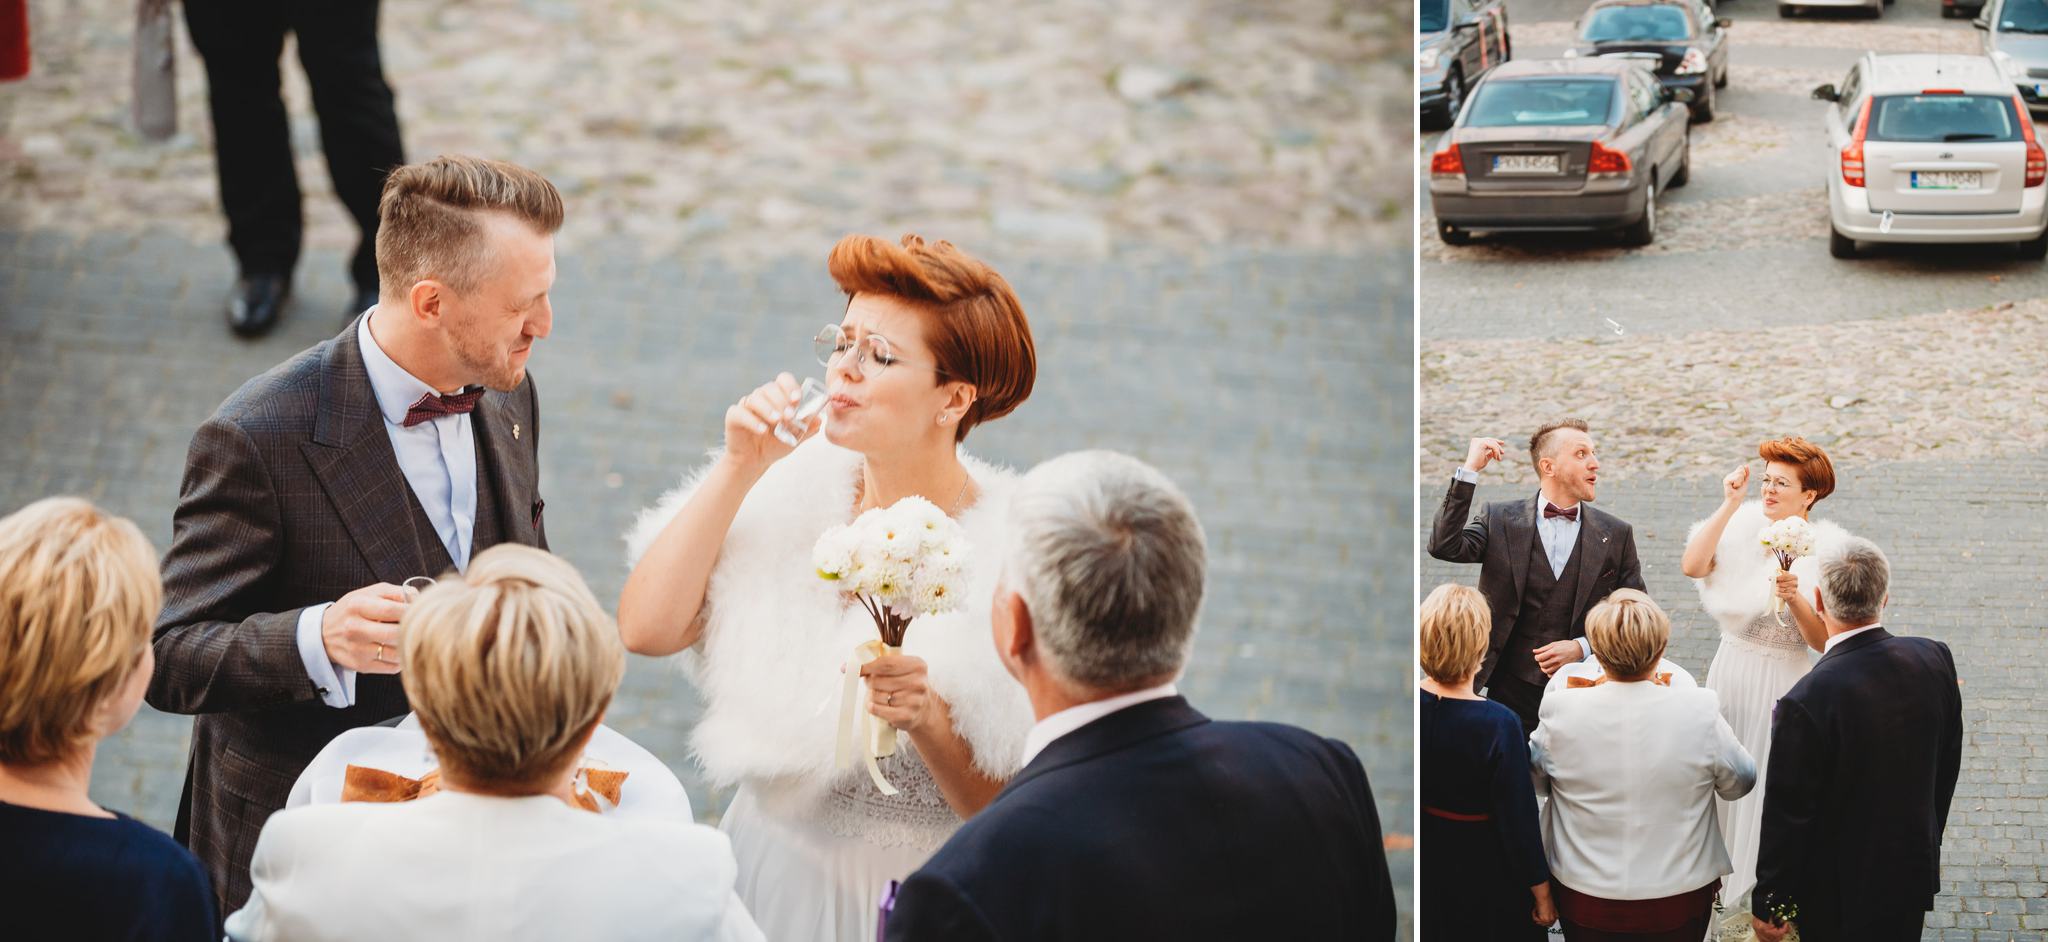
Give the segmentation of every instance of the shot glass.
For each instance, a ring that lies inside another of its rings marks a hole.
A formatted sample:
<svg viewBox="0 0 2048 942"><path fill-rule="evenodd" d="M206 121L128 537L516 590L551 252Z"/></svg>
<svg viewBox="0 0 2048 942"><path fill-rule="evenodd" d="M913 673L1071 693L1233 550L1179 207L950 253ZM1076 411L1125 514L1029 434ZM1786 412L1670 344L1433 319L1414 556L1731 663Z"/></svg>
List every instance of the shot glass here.
<svg viewBox="0 0 2048 942"><path fill-rule="evenodd" d="M796 445L811 419L823 410L829 399L827 388L823 382L815 378L806 377L801 385L798 402L793 416L778 423L774 429L775 436L785 444Z"/></svg>

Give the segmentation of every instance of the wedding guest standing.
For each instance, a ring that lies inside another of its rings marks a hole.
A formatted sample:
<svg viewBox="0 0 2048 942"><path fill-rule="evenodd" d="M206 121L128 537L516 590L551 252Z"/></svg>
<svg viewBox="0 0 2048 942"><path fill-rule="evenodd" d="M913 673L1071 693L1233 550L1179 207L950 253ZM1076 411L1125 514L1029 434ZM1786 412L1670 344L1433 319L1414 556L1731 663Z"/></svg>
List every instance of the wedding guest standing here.
<svg viewBox="0 0 2048 942"><path fill-rule="evenodd" d="M1421 771L1421 925L1425 939L1447 942L1540 942L1556 919L1529 766L1528 747L1519 718L1510 710L1473 693L1472 680L1486 651L1490 618L1484 597L1473 587L1447 583L1434 589L1419 609L1418 645L1424 677L1420 692L1418 753Z"/></svg>
<svg viewBox="0 0 2048 942"><path fill-rule="evenodd" d="M161 669L150 686L149 703L168 712L197 714L175 833L206 863L223 912L237 910L249 891L246 865L265 819L281 806L298 774L336 734L408 712L398 672L397 635L405 579L463 569L475 553L501 542L546 546L538 484L539 402L525 367L533 344L552 330L553 235L563 218L560 195L543 177L513 165L466 157L444 157L395 171L383 198L378 257L384 293L377 306L334 337L243 385L199 428L191 444L164 572L166 603L153 640Z"/></svg>
<svg viewBox="0 0 2048 942"><path fill-rule="evenodd" d="M509 544L481 552L465 574L428 587L403 618L403 684L439 765L439 792L406 802L308 805L278 813L264 827L251 869L254 887L247 906L227 919L228 936L237 942L455 938L503 940L681 940L757 942L763 937L733 892L735 865L727 838L706 825L644 817L625 821L576 806L573 776L623 674L624 658L615 626L570 564L541 550Z"/></svg>
<svg viewBox="0 0 2048 942"><path fill-rule="evenodd" d="M1624 939L1652 942L1699 942L1707 932L1720 879L1732 870L1717 824L1714 798L1738 799L1754 787L1755 765L1720 712L1714 692L1684 684L1660 685L1653 674L1669 639L1669 618L1648 596L1636 590L1619 590L1593 608L1586 618L1587 637L1606 674L1598 684L1564 687L1543 701L1540 724L1529 743L1537 795L1549 797L1543 811L1544 838L1565 938L1571 942Z"/></svg>
<svg viewBox="0 0 2048 942"><path fill-rule="evenodd" d="M1362 763L1345 744L1279 723L1213 722L1180 697L1175 685L1189 655L1207 567L1204 535L1187 500L1162 473L1126 455L1097 451L1062 455L1030 471L1012 497L1004 577L995 594L994 645L1039 717L1027 737L1024 769L904 885L886 929L890 942L995 940L1302 939L1391 940L1396 914L1377 814Z"/></svg>
<svg viewBox="0 0 2048 942"><path fill-rule="evenodd" d="M274 325L288 296L302 241L301 197L291 144L290 117L281 96L279 63L286 37L291 36L310 86L330 180L362 235L348 267L356 291L347 312L354 317L379 300L379 269L376 254L380 196L388 174L404 162L393 94L383 75L377 35L379 0L185 0L186 24L206 70L220 191L240 275L226 307L229 326L242 336L262 335Z"/></svg>
<svg viewBox="0 0 2048 942"><path fill-rule="evenodd" d="M876 934L875 906L889 882L908 875L1020 767L1032 710L1022 691L1008 681L986 628L1012 473L974 459L960 446L972 428L1010 413L1028 397L1035 378L1036 348L1020 301L997 271L947 243L852 235L835 245L826 266L847 300L843 317L813 339L832 396L821 426L813 419L797 447L776 438L771 427L789 417L798 386L787 374L749 393L724 413L725 449L642 516L627 540L633 567L618 604L627 649L652 656L685 652L684 664L707 700L705 715L691 734L693 751L714 783L740 786L720 825L734 840L741 896L771 939L864 940ZM906 734L907 746L881 764L897 795L884 794L862 770L835 770L836 704L850 653L878 633L870 615L816 575L812 547L827 529L914 495L957 518L975 555L962 610L915 619L901 650L868 663L871 714Z"/></svg>
<svg viewBox="0 0 2048 942"><path fill-rule="evenodd" d="M10 938L203 940L218 937L213 894L198 860L171 838L124 814L103 808L88 797L97 745L132 720L154 667L148 634L163 597L153 550L134 524L72 497L41 500L0 520L0 849L0 917Z"/></svg>
<svg viewBox="0 0 2048 942"><path fill-rule="evenodd" d="M1471 502L1480 471L1505 454L1506 444L1498 439L1473 439L1464 465L1458 468L1436 516L1428 552L1438 560L1481 565L1478 583L1493 616L1488 651L1472 684L1490 699L1514 710L1527 732L1534 729L1547 679L1565 664L1583 660L1589 650L1584 640L1586 614L1591 605L1618 588L1644 589L1632 528L1626 522L1594 506L1599 465L1593 441L1583 420L1566 419L1541 426L1529 439L1529 455L1539 479L1539 493L1527 498L1490 502L1471 515Z"/></svg>
<svg viewBox="0 0 2048 942"><path fill-rule="evenodd" d="M1723 714L1748 753L1758 760L1758 787L1735 802L1716 801L1734 872L1724 884L1723 900L1735 905L1754 885L1760 817L1767 786L1771 720L1775 705L1810 668L1812 651L1820 650L1825 639L1825 626L1805 594L1817 583L1819 557L1836 550L1849 536L1839 525L1810 518L1814 507L1835 490L1835 471L1824 450L1800 437L1763 441L1757 452L1765 462L1759 501L1744 501L1750 468L1743 464L1725 478L1722 504L1712 516L1693 525L1681 562L1682 573L1696 580L1702 605L1719 626L1721 639L1704 684L1718 694ZM1759 540L1763 528L1792 517L1809 521L1816 554L1795 559L1787 572Z"/></svg>
<svg viewBox="0 0 2048 942"><path fill-rule="evenodd" d="M1825 654L1778 704L1769 759L1773 773L1763 806L1752 925L1763 942L1777 942L1794 923L1806 942L1885 942L1918 939L1940 886L1941 842L1959 774L1963 741L1960 688L1949 647L1931 639L1894 636L1883 626L1890 574L1887 557L1870 541L1852 537L1822 559L1813 604L1826 626Z"/></svg>

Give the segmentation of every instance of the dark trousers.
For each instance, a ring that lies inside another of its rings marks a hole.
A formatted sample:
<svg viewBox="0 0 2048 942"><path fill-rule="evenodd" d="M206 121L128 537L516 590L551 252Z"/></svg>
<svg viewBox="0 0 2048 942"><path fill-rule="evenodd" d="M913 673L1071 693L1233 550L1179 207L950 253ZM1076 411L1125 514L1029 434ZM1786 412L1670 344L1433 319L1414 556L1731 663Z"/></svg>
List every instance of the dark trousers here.
<svg viewBox="0 0 2048 942"><path fill-rule="evenodd" d="M1498 669L1489 677L1486 698L1512 709L1522 721L1524 736L1532 734L1538 724L1540 704L1544 693L1544 687L1527 682Z"/></svg>
<svg viewBox="0 0 2048 942"><path fill-rule="evenodd" d="M300 192L292 156L288 116L281 96L279 63L286 33L296 36L298 56L308 78L332 184L363 235L349 269L358 289L373 290L378 286L374 252L379 200L386 175L404 161L392 91L383 76L377 38L378 0L188 0L183 4L189 31L206 67L220 188L229 227L229 241L244 274L290 274L300 253L302 230Z"/></svg>

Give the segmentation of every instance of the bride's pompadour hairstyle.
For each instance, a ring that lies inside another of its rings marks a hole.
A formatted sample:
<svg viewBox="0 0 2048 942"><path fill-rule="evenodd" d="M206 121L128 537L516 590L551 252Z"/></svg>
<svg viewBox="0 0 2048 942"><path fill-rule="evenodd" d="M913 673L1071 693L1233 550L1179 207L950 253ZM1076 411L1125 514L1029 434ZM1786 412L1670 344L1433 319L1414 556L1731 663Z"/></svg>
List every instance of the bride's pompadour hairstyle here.
<svg viewBox="0 0 2048 942"><path fill-rule="evenodd" d="M1821 447L1801 437L1794 436L1766 441L1760 444L1758 454L1765 461L1790 465L1796 468L1802 487L1816 491L1815 504L1826 498L1835 488L1835 473L1830 459Z"/></svg>
<svg viewBox="0 0 2048 942"><path fill-rule="evenodd" d="M976 399L955 427L956 442L964 439L974 425L1004 416L1028 398L1035 380L1035 347L1028 321L1017 297L1003 277L986 264L944 241L928 243L916 234L904 235L899 246L874 236L847 235L832 249L827 263L830 274L849 299L861 292L892 296L926 313L929 342L942 380L956 380L975 386Z"/></svg>

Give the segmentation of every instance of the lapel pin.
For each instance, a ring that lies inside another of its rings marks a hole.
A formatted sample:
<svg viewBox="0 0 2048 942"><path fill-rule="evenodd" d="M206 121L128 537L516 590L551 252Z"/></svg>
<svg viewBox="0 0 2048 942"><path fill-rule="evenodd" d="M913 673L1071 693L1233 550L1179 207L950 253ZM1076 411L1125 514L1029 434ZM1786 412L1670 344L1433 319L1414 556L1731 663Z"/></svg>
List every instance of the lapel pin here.
<svg viewBox="0 0 2048 942"><path fill-rule="evenodd" d="M512 432L516 441L520 436L520 425L516 423L513 425Z"/></svg>

